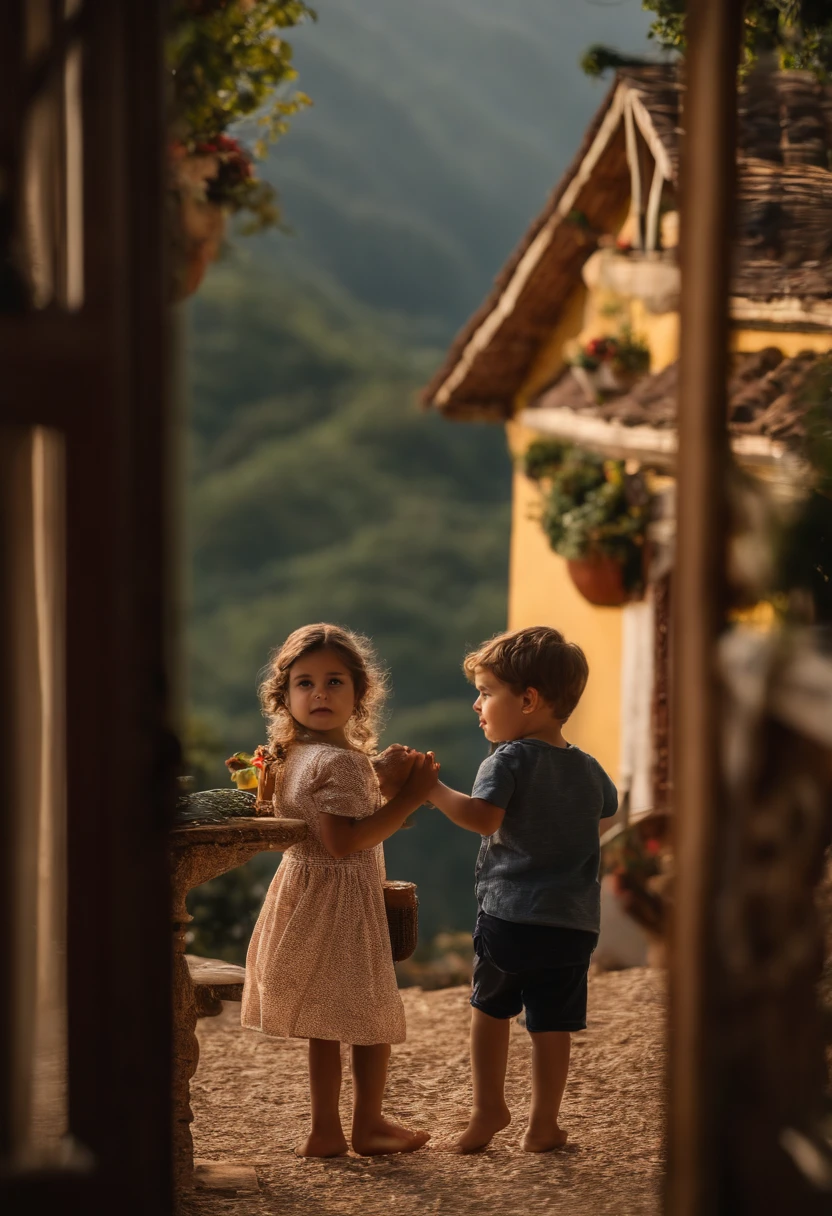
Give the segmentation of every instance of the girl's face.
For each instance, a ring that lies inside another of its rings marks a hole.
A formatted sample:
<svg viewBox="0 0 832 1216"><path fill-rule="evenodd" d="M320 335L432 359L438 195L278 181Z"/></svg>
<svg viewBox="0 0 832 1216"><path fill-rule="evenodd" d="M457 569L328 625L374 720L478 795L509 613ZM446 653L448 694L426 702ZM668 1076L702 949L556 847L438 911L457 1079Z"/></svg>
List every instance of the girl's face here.
<svg viewBox="0 0 832 1216"><path fill-rule="evenodd" d="M334 649L320 649L297 659L289 670L288 708L295 720L306 729L326 737L329 741L345 743L344 730L355 709L355 691L352 677L340 655Z"/></svg>

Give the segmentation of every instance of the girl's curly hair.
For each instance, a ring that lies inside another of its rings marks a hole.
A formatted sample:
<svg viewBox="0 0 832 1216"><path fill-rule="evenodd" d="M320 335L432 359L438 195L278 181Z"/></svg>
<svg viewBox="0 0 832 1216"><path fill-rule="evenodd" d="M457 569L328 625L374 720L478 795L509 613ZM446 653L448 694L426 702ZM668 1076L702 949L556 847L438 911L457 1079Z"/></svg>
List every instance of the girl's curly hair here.
<svg viewBox="0 0 832 1216"><path fill-rule="evenodd" d="M345 729L346 736L351 746L370 755L376 754L380 713L387 694L387 675L379 663L368 638L333 624L320 623L302 627L294 631L271 657L259 688L260 699L264 715L269 723L269 748L278 763L285 758L288 745L299 736L299 726L288 708L288 691L290 668L302 657L316 651L331 649L339 654L352 678L355 692L355 710Z"/></svg>

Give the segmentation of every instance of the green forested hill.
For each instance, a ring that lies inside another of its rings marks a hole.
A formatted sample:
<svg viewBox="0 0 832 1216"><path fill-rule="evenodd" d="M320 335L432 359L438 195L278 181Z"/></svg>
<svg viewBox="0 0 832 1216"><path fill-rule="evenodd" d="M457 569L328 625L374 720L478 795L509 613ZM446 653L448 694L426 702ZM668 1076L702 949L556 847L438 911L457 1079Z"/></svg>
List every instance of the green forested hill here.
<svg viewBox="0 0 832 1216"><path fill-rule="evenodd" d="M580 76L578 56L594 40L640 49L646 24L638 0L610 4L533 0L321 0L318 24L293 33L301 87L315 99L272 155L266 171L281 192L289 232L238 239L189 306L185 368L190 419L188 534L192 558L189 594L190 701L204 741L201 783L225 784L222 757L264 738L256 700L257 674L272 648L294 627L318 619L332 619L371 634L392 675L394 694L385 738L437 749L447 779L468 787L484 750L459 664L466 648L505 625L510 469L500 428L449 423L417 409L414 392L431 374L456 326L472 310L574 151L604 88ZM472 868L478 838L449 827L436 812L424 811L386 847L390 872L419 882L423 932L467 926L472 909ZM196 909L204 949L239 955L260 893L248 872L215 883ZM236 921L236 945L226 940L228 920Z"/></svg>
<svg viewBox="0 0 832 1216"><path fill-rule="evenodd" d="M393 694L385 738L437 749L448 779L467 786L484 750L460 663L465 650L504 624L507 561L509 466L500 429L451 425L418 409L413 394L437 353L404 347L395 334L382 334L379 318L258 269L244 254L214 273L194 304L188 362L194 416L189 531L193 562L191 629L191 702L222 743L223 753L252 747L265 736L256 700L257 674L274 646L294 628L315 619L335 620L371 635L392 674ZM475 838L441 823L438 812L422 811L413 828L388 845L390 871L420 883L426 932L466 922L469 912ZM205 777L211 785L227 780L218 758Z"/></svg>

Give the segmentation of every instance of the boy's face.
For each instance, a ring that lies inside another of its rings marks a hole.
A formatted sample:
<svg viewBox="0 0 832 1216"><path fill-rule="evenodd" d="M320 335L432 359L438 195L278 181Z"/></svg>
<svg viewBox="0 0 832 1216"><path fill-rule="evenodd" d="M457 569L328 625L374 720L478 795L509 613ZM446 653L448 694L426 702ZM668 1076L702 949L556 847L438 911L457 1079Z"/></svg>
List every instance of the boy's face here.
<svg viewBox="0 0 832 1216"><path fill-rule="evenodd" d="M515 692L485 668L476 668L475 673L475 684L478 695L473 707L479 718L480 726L489 742L496 743L509 742L524 735L529 729L528 704L528 694Z"/></svg>

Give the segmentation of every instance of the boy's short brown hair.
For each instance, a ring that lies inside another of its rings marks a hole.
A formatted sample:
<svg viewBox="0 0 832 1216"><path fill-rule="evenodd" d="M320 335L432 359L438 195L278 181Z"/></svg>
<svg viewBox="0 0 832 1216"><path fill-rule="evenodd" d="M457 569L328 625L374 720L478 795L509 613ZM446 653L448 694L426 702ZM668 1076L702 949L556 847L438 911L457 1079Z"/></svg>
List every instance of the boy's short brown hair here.
<svg viewBox="0 0 832 1216"><path fill-rule="evenodd" d="M566 721L577 705L585 689L589 672L587 660L581 648L574 643L568 643L557 629L539 626L504 633L494 637L466 656L462 667L468 679L474 683L476 668L487 670L517 693L533 687L553 708L554 716L561 721Z"/></svg>

